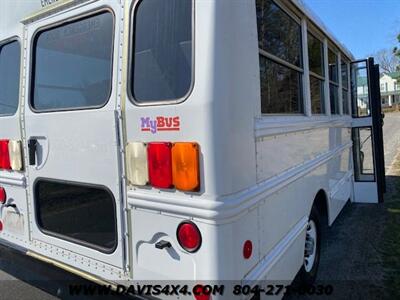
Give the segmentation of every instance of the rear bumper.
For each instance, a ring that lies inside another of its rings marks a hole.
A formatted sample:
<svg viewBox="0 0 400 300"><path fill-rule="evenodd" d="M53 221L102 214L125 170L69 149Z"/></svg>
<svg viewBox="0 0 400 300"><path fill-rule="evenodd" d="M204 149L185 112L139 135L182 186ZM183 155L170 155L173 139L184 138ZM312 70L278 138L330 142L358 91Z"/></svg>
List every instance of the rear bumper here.
<svg viewBox="0 0 400 300"><path fill-rule="evenodd" d="M130 297L129 298L111 294L99 294L96 288L88 290L95 290L92 296L85 293L83 289L79 292L79 287L98 287L98 285L92 282L52 265L31 257L27 255L28 250L22 247L17 246L0 239L0 269L21 281L40 289L55 297L65 299L86 299L89 297L104 299L114 298L117 299L154 299L156 298ZM23 297L29 299L30 294ZM78 292L73 288L78 286Z"/></svg>

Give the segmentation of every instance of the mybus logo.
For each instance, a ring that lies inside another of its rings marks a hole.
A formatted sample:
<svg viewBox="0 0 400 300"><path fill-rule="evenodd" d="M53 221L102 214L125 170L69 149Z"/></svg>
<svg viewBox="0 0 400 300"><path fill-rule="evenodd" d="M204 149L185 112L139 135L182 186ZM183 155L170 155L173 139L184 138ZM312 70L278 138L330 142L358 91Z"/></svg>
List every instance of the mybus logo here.
<svg viewBox="0 0 400 300"><path fill-rule="evenodd" d="M166 117L160 116L153 119L149 117L142 117L141 120L141 131L146 132L150 132L154 134L158 132L159 131L179 131L180 129L180 118L179 116L173 117Z"/></svg>

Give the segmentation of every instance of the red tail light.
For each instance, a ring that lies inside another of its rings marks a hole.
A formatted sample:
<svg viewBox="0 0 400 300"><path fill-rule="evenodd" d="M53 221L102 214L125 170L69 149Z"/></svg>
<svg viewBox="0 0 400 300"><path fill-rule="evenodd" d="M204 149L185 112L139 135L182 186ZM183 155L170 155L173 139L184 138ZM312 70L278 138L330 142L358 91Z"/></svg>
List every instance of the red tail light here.
<svg viewBox="0 0 400 300"><path fill-rule="evenodd" d="M186 221L187 222L183 222L178 226L177 233L177 237L178 241L182 248L189 252L193 253L197 251L201 246L202 241L201 234L198 228L194 223Z"/></svg>
<svg viewBox="0 0 400 300"><path fill-rule="evenodd" d="M148 143L148 157L149 179L150 183L153 187L160 188L170 188L173 186L172 175L172 165L171 150L172 144L165 142L157 142L153 143Z"/></svg>
<svg viewBox="0 0 400 300"><path fill-rule="evenodd" d="M9 170L11 169L11 166L9 152L8 148L9 140L0 140L0 169L4 169Z"/></svg>
<svg viewBox="0 0 400 300"><path fill-rule="evenodd" d="M3 223L4 222L0 221L0 231L4 230L3 229Z"/></svg>
<svg viewBox="0 0 400 300"><path fill-rule="evenodd" d="M6 202L7 197L5 189L2 187L0 187L0 203L3 204Z"/></svg>

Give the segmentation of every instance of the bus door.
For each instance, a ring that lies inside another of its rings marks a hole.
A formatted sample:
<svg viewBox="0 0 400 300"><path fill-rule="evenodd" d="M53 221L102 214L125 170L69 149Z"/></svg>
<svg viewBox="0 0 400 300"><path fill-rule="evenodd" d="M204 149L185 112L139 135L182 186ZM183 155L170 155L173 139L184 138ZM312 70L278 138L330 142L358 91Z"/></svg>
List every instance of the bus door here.
<svg viewBox="0 0 400 300"><path fill-rule="evenodd" d="M353 62L351 69L352 105L352 112L353 116L352 125L353 152L354 172L354 202L374 203L383 202L383 195L385 191L385 165L384 161L383 128L383 116L381 110L380 81L379 65L375 65L373 57L369 59Z"/></svg>
<svg viewBox="0 0 400 300"><path fill-rule="evenodd" d="M31 48L28 58L26 97L25 120L25 140L27 152L28 188L30 204L33 214L31 222L32 240L43 249L55 246L53 254L62 249L66 249L65 257L77 255L121 269L126 259L123 230L124 226L121 181L121 172L117 110L117 71L119 35L121 12L119 1L101 0L26 25L27 41ZM95 268L78 260L79 268Z"/></svg>

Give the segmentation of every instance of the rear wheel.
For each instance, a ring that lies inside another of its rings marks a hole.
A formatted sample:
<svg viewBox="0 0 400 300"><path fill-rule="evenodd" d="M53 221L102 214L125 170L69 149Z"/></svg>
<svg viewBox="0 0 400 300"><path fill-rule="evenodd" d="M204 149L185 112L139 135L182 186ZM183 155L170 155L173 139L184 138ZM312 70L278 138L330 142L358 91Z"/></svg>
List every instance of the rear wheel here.
<svg viewBox="0 0 400 300"><path fill-rule="evenodd" d="M310 215L306 230L306 234L304 256L303 265L298 275L296 284L300 284L302 286L310 286L315 282L317 275L320 260L321 238L321 229L320 216L318 211L316 207L313 207Z"/></svg>

